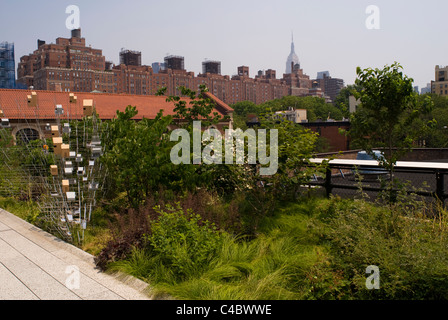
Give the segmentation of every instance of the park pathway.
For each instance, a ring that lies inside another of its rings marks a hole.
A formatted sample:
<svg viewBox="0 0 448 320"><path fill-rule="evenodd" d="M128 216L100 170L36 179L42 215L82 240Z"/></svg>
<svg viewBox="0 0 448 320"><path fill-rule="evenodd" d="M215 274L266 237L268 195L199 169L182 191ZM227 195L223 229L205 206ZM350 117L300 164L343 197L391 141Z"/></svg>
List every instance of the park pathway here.
<svg viewBox="0 0 448 320"><path fill-rule="evenodd" d="M0 300L149 300L148 287L145 283L132 277L121 275L111 275L101 272L95 268L94 257L78 248L63 241L26 222L10 213L0 209Z"/></svg>

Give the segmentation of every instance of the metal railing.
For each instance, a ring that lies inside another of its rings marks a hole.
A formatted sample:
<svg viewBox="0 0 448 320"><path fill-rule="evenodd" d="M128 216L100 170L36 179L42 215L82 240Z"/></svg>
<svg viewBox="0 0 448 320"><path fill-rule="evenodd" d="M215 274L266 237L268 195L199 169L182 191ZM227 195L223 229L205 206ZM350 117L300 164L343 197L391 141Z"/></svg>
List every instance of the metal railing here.
<svg viewBox="0 0 448 320"><path fill-rule="evenodd" d="M328 161L324 176L315 178L309 185L324 187L327 197L334 193L343 196L349 196L353 194L362 187L363 192L377 193L384 190L381 183L380 178L385 179L389 179L389 173L380 166L378 161L370 160L349 160L337 159L333 160L323 159L313 159L309 162L316 164L321 164L325 161ZM445 179L445 175L448 174L448 163L432 162L418 162L398 161L394 168L393 178L403 183L407 183L414 188L406 192L413 193L425 197L431 197L444 203L448 196L446 192L448 189L448 179ZM361 175L361 180L357 179Z"/></svg>

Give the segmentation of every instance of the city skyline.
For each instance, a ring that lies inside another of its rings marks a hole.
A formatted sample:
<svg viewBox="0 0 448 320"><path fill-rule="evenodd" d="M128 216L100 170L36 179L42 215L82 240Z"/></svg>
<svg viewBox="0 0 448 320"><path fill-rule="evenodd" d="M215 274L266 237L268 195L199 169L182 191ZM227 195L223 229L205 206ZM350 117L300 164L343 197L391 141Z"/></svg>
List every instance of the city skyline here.
<svg viewBox="0 0 448 320"><path fill-rule="evenodd" d="M198 0L188 3L177 1L129 1L126 7L116 2L97 1L93 2L81 1L42 1L36 9L31 1L9 2L2 4L4 12L11 12L0 21L1 41L15 42L16 65L21 56L35 51L37 38L52 43L59 37L68 37L70 32L65 25L68 14L64 11L68 5L77 5L80 10L80 26L88 44L102 50L106 59L118 65L120 48L142 51L142 64L150 65L154 62L162 62L165 55L179 55L185 57L185 70L201 73L202 63L207 59L221 61L222 75L235 75L238 66L249 66L250 76L254 77L259 70L274 69L281 78L285 70L285 63L290 51L291 32L294 32L295 49L305 74L315 79L317 72L329 70L331 77L342 78L348 84L352 84L356 77L356 67L382 67L397 61L403 65L405 73L416 81L414 85L421 88L434 79L434 66L448 64L448 60L444 55L448 46L439 37L446 28L441 24L443 11L448 5L437 1L428 1L423 5L415 1L377 1L373 3L365 1L322 1L318 4L301 1L243 1L209 2ZM380 9L380 30L368 30L364 22L369 16L365 10L372 3Z"/></svg>

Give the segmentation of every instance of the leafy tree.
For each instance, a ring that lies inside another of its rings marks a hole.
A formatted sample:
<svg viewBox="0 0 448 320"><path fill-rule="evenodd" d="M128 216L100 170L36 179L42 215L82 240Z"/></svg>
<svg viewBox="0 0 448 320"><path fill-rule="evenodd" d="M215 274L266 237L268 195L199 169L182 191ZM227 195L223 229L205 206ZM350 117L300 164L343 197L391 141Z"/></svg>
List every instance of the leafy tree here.
<svg viewBox="0 0 448 320"><path fill-rule="evenodd" d="M202 126L207 127L228 118L227 116L223 117L218 112L214 111L215 103L204 94L209 91L205 85L200 85L198 92L182 86L179 89L182 96L189 98L190 101L184 100L179 96L168 96L166 100L168 102L174 102L175 107L174 110L175 114L172 118L178 127L187 127L191 126L192 122L199 120L202 122ZM157 95L164 95L167 89L164 87L157 92Z"/></svg>
<svg viewBox="0 0 448 320"><path fill-rule="evenodd" d="M248 114L252 114L259 115L260 111L262 110L259 106L254 103L250 101L242 101L237 103L230 106L234 109L233 120L233 126L236 128L240 128L243 130L247 129L246 120L247 122L247 116Z"/></svg>
<svg viewBox="0 0 448 320"><path fill-rule="evenodd" d="M168 188L174 188L177 184L181 184L181 178L170 160L170 150L172 145L166 132L168 126L172 120L171 116L164 116L160 111L154 120L144 119L138 122L131 119L138 114L136 107L128 106L125 112L117 112L117 116L108 125L108 135L105 141L105 152L103 158L108 169L109 175L113 177L118 192L125 192L129 205L136 208L144 202L152 192L157 192L162 184Z"/></svg>
<svg viewBox="0 0 448 320"><path fill-rule="evenodd" d="M435 121L433 126L429 128L428 132L424 132L422 137L420 137L421 142L427 147L438 148L444 148L448 147L448 98L434 94L427 94L420 96L420 100L428 99L429 96L434 103L434 107L431 113L423 115L420 121L423 122L428 121L434 119Z"/></svg>
<svg viewBox="0 0 448 320"><path fill-rule="evenodd" d="M355 85L348 85L340 91L338 95L336 97L334 103L335 107L339 109L342 113L344 117L348 118L350 116L349 103L349 98L355 91L359 90L359 86Z"/></svg>
<svg viewBox="0 0 448 320"><path fill-rule="evenodd" d="M234 110L234 115L245 116L251 113L257 114L259 113L261 109L254 103L250 101L242 101L236 103L231 106Z"/></svg>
<svg viewBox="0 0 448 320"><path fill-rule="evenodd" d="M343 117L342 111L337 108L331 104L326 103L325 99L316 97L305 97L289 96L285 96L285 97L267 102L260 105L260 113L267 112L273 112L286 110L291 107L295 109L307 109L307 117L310 122L316 121L318 119L325 120L329 117L333 118L331 119L341 120Z"/></svg>
<svg viewBox="0 0 448 320"><path fill-rule="evenodd" d="M267 113L261 117L260 129L273 129L278 130L278 167L277 174L268 178L269 182L277 188L278 196L290 193L295 196L302 185L307 183L314 172L315 168L309 167L308 159L312 158L312 154L318 139L318 135L310 130L297 125L290 121L285 119L277 120L273 120L272 114Z"/></svg>
<svg viewBox="0 0 448 320"><path fill-rule="evenodd" d="M182 95L188 99L177 96L167 96L167 101L174 103L175 116L164 116L162 110L158 114L155 119L143 119L139 121L132 120L138 113L136 107L128 106L125 112L117 112L117 117L110 122L104 124L104 135L103 139L105 147L103 159L108 169L109 176L112 177L110 183L117 192L125 192L128 204L135 208L143 204L150 195L156 193L160 190L176 192L192 189L214 181L201 166L190 164L173 164L170 157L172 149L177 142L171 141L168 127L173 124L185 129L191 133L193 128L193 121L200 120L203 128L217 123L224 118L214 110L215 103L204 95L207 89L201 85L199 94L185 87L180 88ZM166 91L165 87L157 93L162 96Z"/></svg>
<svg viewBox="0 0 448 320"><path fill-rule="evenodd" d="M373 156L373 148L385 148L384 158L378 159L382 165L392 173L397 160L413 148L415 140L433 123L428 121L418 126L413 125L422 115L430 112L432 105L431 100L427 98L423 100L418 99L418 95L413 90L413 79L403 75L401 64L395 63L390 66L386 66L382 69L374 69L370 68L362 70L358 66L356 84L360 89L354 92L355 97L362 102L351 118L351 124L350 135L354 144L363 149Z"/></svg>

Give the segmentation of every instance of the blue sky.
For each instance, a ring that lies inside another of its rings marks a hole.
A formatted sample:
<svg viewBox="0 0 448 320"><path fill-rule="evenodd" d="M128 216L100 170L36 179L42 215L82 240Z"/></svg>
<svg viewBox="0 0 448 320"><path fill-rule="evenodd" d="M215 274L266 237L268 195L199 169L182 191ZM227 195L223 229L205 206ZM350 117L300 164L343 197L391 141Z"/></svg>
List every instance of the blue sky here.
<svg viewBox="0 0 448 320"><path fill-rule="evenodd" d="M260 70L275 69L279 78L284 73L286 60L290 50L291 32L294 32L295 48L305 73L314 78L318 71L329 71L333 77L343 78L347 84L353 83L356 77L356 67L382 67L397 61L401 63L406 74L415 80L415 85L422 87L434 79L434 65L448 65L448 42L446 36L448 29L444 16L448 10L448 2L441 0L412 1L396 0L306 0L229 0L223 1L207 0L170 0L166 1L136 0L119 1L113 0L61 0L55 1L1 0L0 41L15 42L16 62L22 56L35 50L38 38L54 44L56 37L69 37L70 32L64 24L68 16L65 12L68 5L77 5L80 10L80 20L83 36L92 47L102 49L106 59L118 64L120 48L142 51L142 63L147 64L163 60L166 54L185 56L185 66L188 71L201 72L202 62L206 59L222 61L222 74L234 75L239 65L249 66L252 78ZM368 30L364 24L368 16L365 9L370 5L376 5L380 10L380 30Z"/></svg>

